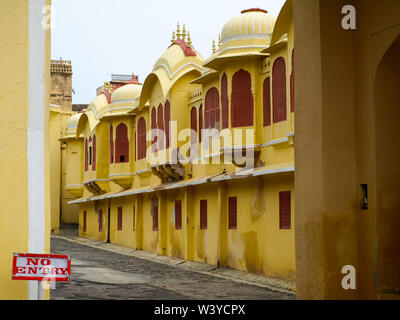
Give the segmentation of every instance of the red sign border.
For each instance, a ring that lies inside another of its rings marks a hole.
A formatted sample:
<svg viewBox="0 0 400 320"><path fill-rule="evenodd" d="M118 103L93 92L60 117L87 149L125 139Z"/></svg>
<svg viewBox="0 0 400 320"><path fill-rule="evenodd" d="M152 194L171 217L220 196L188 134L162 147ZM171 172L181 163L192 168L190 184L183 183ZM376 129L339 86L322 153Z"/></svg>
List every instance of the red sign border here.
<svg viewBox="0 0 400 320"><path fill-rule="evenodd" d="M12 280L27 280L44 281L67 282L68 282L70 277L71 271L71 261L70 256L66 255L62 255L42 254L30 254L32 253L25 254L15 253L14 252L13 257ZM68 259L68 277L66 278L42 277L32 277L20 276L16 276L17 266L16 267L17 259L18 257L22 257L43 258L64 259Z"/></svg>

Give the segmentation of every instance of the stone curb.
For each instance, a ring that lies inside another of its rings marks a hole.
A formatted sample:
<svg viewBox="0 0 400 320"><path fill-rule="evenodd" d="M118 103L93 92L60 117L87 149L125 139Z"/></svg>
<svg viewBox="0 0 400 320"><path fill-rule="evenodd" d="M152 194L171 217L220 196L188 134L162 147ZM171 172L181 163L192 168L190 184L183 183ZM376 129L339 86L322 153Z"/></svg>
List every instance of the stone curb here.
<svg viewBox="0 0 400 320"><path fill-rule="evenodd" d="M159 255L155 253L130 248L86 238L76 237L69 237L58 235L52 235L52 238L64 240L111 252L134 257L141 259L158 263L177 267L185 270L225 279L237 282L265 288L276 291L288 294L295 295L296 289L294 282L262 275L254 274L238 270L226 268L219 268L213 265L199 262L187 261L182 259L166 256Z"/></svg>

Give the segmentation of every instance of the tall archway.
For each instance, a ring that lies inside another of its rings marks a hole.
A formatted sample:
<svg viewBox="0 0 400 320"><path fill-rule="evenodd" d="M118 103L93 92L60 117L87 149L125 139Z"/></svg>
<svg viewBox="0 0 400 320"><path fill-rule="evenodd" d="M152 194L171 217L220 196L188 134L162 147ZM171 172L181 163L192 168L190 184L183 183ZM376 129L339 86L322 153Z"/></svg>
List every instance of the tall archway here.
<svg viewBox="0 0 400 320"><path fill-rule="evenodd" d="M399 91L400 85L400 36L398 36L383 57L378 67L376 75L374 96L375 100L375 120L376 184L376 215L377 259L377 283L379 292L400 295L400 237L399 233L400 225L400 141L398 137L398 130L400 122L400 95Z"/></svg>

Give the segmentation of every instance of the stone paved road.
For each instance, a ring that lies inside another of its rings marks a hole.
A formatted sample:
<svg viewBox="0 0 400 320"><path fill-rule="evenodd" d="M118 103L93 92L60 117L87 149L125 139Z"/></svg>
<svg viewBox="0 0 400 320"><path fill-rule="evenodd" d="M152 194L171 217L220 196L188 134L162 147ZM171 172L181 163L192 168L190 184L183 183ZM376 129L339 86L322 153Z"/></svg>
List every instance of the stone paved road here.
<svg viewBox="0 0 400 320"><path fill-rule="evenodd" d="M57 283L55 289L51 290L51 300L67 299L72 300L112 299L117 300L121 299L128 300L156 300L163 299L168 300L172 299L181 300L189 299L228 300L258 300L281 299L295 299L294 295L273 291L266 288L244 284L216 277L185 270L171 266L102 250L60 239L51 239L51 252L55 254L69 254L72 259L72 268L70 281L66 283Z"/></svg>

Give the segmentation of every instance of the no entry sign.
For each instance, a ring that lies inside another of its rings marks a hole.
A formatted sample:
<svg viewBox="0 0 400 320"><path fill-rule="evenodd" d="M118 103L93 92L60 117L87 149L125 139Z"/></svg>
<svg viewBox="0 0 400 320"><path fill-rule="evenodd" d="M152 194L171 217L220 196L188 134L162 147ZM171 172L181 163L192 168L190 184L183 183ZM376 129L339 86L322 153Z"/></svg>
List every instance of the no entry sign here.
<svg viewBox="0 0 400 320"><path fill-rule="evenodd" d="M69 281L69 279L71 268L71 261L68 255L30 254L22 254L14 253L12 279L15 280L26 280L49 281Z"/></svg>

